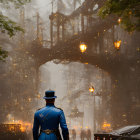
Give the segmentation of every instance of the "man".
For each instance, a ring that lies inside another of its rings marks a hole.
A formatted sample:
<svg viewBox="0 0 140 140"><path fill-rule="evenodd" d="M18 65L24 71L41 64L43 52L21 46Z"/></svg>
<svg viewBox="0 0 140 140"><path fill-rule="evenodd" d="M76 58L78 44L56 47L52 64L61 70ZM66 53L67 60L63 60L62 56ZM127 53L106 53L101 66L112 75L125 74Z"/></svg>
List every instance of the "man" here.
<svg viewBox="0 0 140 140"><path fill-rule="evenodd" d="M75 140L76 140L76 133L75 129L72 129L72 139Z"/></svg>
<svg viewBox="0 0 140 140"><path fill-rule="evenodd" d="M59 130L59 124L60 124L62 131L63 139L65 140L69 140L69 133L66 122L63 110L54 106L55 98L57 98L54 91L46 91L45 94L44 98L46 101L46 107L43 108L38 110L34 115L33 133L33 139L36 140L62 140ZM40 134L39 132L40 129Z"/></svg>
<svg viewBox="0 0 140 140"><path fill-rule="evenodd" d="M87 140L91 140L91 130L89 128L87 131Z"/></svg>
<svg viewBox="0 0 140 140"><path fill-rule="evenodd" d="M81 140L85 140L84 139L86 136L85 130L83 129L81 129L81 131L80 136Z"/></svg>

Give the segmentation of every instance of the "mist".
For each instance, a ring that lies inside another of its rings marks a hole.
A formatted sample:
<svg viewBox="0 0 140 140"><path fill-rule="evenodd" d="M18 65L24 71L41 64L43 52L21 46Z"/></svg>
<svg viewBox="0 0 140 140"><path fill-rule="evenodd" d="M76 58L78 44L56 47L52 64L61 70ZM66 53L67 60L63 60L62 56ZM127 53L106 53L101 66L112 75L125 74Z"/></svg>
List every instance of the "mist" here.
<svg viewBox="0 0 140 140"><path fill-rule="evenodd" d="M0 6L2 13L19 24L25 31L25 33L17 32L15 36L11 38L7 35L1 32L0 41L2 47L9 52L5 62L0 61L0 108L1 112L0 122L2 123L21 120L26 122L33 123L34 114L36 110L45 106L46 104L43 99L46 90L54 90L57 97L55 105L63 109L65 113L69 129L76 129L79 134L81 129L89 130L96 132L103 130L101 126L106 122L112 126L108 129L113 130L123 126L136 124L140 123L139 115L140 113L139 109L140 97L139 93L140 89L139 84L140 71L139 32L129 33L123 30L120 26L115 24L114 21L109 19L103 20L98 17L97 12L100 6L100 3L96 2L91 7L83 0L79 1L57 0L34 0L19 8L15 8L13 4L9 4L9 8L5 9L2 4ZM89 8L88 13L92 8L93 12L91 15L84 15L80 14L85 10L84 4L91 8ZM80 51L79 45L84 42L87 46L87 47L85 52ZM117 50L114 46L114 42L121 40L121 47ZM89 91L90 88L94 88L94 92ZM58 27L58 19L60 19L60 24ZM55 19L59 14L61 14L59 18ZM76 109L78 115L74 115ZM63 25L62 21L64 21L64 27ZM94 93L95 95L95 102L94 99Z"/></svg>

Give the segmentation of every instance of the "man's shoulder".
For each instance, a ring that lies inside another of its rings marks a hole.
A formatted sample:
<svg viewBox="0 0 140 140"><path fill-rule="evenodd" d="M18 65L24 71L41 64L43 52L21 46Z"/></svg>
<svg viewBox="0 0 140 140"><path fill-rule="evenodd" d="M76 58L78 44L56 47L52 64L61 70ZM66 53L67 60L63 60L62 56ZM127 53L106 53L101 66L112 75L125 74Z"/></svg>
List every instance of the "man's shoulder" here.
<svg viewBox="0 0 140 140"><path fill-rule="evenodd" d="M40 108L35 111L38 111L42 109L43 108Z"/></svg>
<svg viewBox="0 0 140 140"><path fill-rule="evenodd" d="M55 106L55 108L54 106L55 111L60 112L64 110L60 108Z"/></svg>
<svg viewBox="0 0 140 140"><path fill-rule="evenodd" d="M52 113L50 112L60 113L64 111L60 108L55 106L50 108L46 107L43 107L36 110L35 115L37 116L41 113L49 112Z"/></svg>
<svg viewBox="0 0 140 140"><path fill-rule="evenodd" d="M44 107L40 108L39 107L36 111L36 113L40 112L46 108Z"/></svg>

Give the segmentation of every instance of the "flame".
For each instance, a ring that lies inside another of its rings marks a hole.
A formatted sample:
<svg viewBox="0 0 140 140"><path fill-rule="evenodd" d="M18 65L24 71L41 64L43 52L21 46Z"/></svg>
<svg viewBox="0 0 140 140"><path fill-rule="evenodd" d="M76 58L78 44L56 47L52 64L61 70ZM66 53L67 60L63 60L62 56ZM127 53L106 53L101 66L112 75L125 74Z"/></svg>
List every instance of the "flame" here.
<svg viewBox="0 0 140 140"><path fill-rule="evenodd" d="M102 126L102 130L107 131L107 132L111 130L111 124L106 122L107 121L105 121Z"/></svg>
<svg viewBox="0 0 140 140"><path fill-rule="evenodd" d="M93 93L95 89L94 88L93 86L89 88L89 90L92 94Z"/></svg>
<svg viewBox="0 0 140 140"><path fill-rule="evenodd" d="M80 44L80 49L82 53L86 51L87 47L87 45L83 43Z"/></svg>
<svg viewBox="0 0 140 140"><path fill-rule="evenodd" d="M114 44L115 48L118 50L120 49L121 41L120 39L119 41L115 41Z"/></svg>
<svg viewBox="0 0 140 140"><path fill-rule="evenodd" d="M15 120L7 122L3 123L5 124L10 124L9 129L11 131L15 131L18 130L14 127L17 126L19 126L21 132L30 131L32 128L32 124L28 122L24 122L21 120ZM16 126L14 126L14 125L15 125Z"/></svg>

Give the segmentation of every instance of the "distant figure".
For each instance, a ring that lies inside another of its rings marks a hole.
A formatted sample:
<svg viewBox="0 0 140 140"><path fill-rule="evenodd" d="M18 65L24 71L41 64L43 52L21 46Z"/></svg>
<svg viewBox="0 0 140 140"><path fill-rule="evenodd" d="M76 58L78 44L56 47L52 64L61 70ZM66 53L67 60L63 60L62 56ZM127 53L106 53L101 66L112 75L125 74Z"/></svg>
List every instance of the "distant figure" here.
<svg viewBox="0 0 140 140"><path fill-rule="evenodd" d="M86 134L87 140L91 140L91 131L92 130L88 129Z"/></svg>
<svg viewBox="0 0 140 140"><path fill-rule="evenodd" d="M76 140L76 133L75 129L72 129L72 139L75 140Z"/></svg>
<svg viewBox="0 0 140 140"><path fill-rule="evenodd" d="M85 140L84 139L86 136L85 130L81 129L81 131L80 136L81 140Z"/></svg>
<svg viewBox="0 0 140 140"><path fill-rule="evenodd" d="M45 94L44 98L46 101L46 106L43 108L38 110L34 115L33 133L33 139L36 140L62 140L59 130L59 123L60 125L62 130L63 140L69 140L69 133L66 122L63 110L54 106L55 98L56 98L55 93L54 91L46 91ZM39 131L40 128L40 133Z"/></svg>

